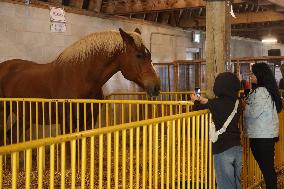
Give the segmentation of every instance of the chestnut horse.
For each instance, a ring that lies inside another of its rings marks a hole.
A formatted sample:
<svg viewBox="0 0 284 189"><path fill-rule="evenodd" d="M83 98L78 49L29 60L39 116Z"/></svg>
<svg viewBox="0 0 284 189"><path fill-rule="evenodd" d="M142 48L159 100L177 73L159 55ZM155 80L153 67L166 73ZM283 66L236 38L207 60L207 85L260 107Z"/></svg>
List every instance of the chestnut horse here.
<svg viewBox="0 0 284 189"><path fill-rule="evenodd" d="M143 43L140 33L137 29L133 32L126 32L119 28L119 32L113 31L99 32L91 34L83 38L64 50L53 62L45 64L39 64L25 60L15 59L6 61L0 64L0 97L5 98L47 98L70 99L103 99L102 86L116 73L120 70L126 79L133 81L145 90L151 96L155 96L159 94L160 88L160 81L155 71L151 62L151 55L149 51ZM83 130L83 125L80 125L80 130ZM0 146L3 141L0 136ZM3 128L0 131L2 137ZM4 111L2 106L0 111Z"/></svg>

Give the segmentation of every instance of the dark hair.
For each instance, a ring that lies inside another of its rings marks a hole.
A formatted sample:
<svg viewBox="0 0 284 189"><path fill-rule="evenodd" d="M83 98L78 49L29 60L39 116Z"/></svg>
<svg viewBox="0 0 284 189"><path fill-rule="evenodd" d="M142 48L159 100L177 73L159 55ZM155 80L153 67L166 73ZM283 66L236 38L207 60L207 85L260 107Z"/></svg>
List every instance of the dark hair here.
<svg viewBox="0 0 284 189"><path fill-rule="evenodd" d="M282 108L282 104L280 95L276 81L271 69L270 68L268 64L264 63L257 63L252 66L252 71L255 76L256 76L257 80L257 87L265 87L268 91L272 98L272 99L275 103L277 112L281 112Z"/></svg>

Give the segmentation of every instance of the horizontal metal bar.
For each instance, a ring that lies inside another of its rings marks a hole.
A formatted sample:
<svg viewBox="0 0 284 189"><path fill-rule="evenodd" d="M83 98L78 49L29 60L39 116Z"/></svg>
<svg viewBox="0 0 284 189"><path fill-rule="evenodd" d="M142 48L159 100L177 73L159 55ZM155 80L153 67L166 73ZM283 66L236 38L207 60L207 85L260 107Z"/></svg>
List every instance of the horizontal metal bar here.
<svg viewBox="0 0 284 189"><path fill-rule="evenodd" d="M51 102L77 103L106 103L125 104L159 104L178 105L192 105L194 104L190 101L157 101L139 100L103 100L85 99L52 99L34 98L0 98L0 102L2 101L6 102L11 101L15 101L15 102L19 101L24 102Z"/></svg>
<svg viewBox="0 0 284 189"><path fill-rule="evenodd" d="M8 154L13 152L24 151L22 150L37 148L41 146L45 146L69 141L76 139L80 139L84 137L89 137L98 135L102 134L111 133L117 131L121 131L125 129L128 129L140 127L146 125L153 124L185 118L208 113L210 111L206 110L200 110L202 111L198 111L186 113L175 115L157 118L152 119L144 120L137 122L125 123L123 124L110 127L99 128L91 130L84 131L60 136L43 139L39 139L39 140L16 144L4 146L0 147L0 155L3 154Z"/></svg>

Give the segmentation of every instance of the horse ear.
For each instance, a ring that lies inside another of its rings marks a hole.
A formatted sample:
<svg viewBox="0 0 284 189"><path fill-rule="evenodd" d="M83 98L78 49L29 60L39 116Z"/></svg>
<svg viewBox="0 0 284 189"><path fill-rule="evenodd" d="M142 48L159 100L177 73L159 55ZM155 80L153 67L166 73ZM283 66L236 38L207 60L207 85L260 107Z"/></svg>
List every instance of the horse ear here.
<svg viewBox="0 0 284 189"><path fill-rule="evenodd" d="M141 35L141 30L140 32L139 28L137 28L133 31Z"/></svg>
<svg viewBox="0 0 284 189"><path fill-rule="evenodd" d="M134 44L134 39L127 33L120 28L119 27L119 31L121 36L123 40L124 41L128 43L129 44Z"/></svg>

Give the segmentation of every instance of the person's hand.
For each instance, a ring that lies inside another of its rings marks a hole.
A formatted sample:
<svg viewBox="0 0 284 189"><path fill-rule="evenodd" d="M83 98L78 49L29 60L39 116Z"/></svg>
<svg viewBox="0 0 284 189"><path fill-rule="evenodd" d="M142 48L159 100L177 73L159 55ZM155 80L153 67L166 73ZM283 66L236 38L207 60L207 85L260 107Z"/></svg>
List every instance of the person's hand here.
<svg viewBox="0 0 284 189"><path fill-rule="evenodd" d="M196 100L200 102L202 104L206 104L208 101L208 99L201 96L197 96L196 94L191 94L190 97L192 102L196 101Z"/></svg>
<svg viewBox="0 0 284 189"><path fill-rule="evenodd" d="M208 99L204 97L200 96L199 99L200 103L202 104L206 104L208 101Z"/></svg>
<svg viewBox="0 0 284 189"><path fill-rule="evenodd" d="M200 97L199 98L196 94L192 93L194 94L190 94L191 101L193 102L197 100L199 101Z"/></svg>

